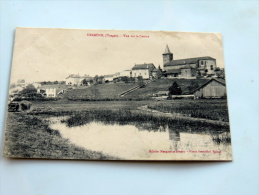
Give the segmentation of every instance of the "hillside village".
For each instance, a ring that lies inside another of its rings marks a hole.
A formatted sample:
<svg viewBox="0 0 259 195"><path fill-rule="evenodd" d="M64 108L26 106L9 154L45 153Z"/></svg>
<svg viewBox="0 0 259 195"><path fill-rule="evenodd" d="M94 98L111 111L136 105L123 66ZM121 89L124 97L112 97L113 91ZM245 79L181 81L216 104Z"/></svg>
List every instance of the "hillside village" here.
<svg viewBox="0 0 259 195"><path fill-rule="evenodd" d="M19 80L17 83L10 86L10 90L13 97L21 97L21 92L27 87L35 88L34 93L32 96L40 98L66 98L70 99L85 98L97 99L102 98L125 97L133 98L138 97L144 98L151 97L168 96L168 89L174 81L178 84L182 91L181 97L189 97L190 95L194 98L220 98L226 96L226 87L224 77L224 70L217 67L216 59L209 56L181 59L174 59L174 55L166 44L165 52L162 54L163 64L162 69L160 65L156 66L152 63L134 64L130 69L107 75L98 75L92 76L85 74L86 75L73 74L66 76L65 81L25 83L25 80Z"/></svg>

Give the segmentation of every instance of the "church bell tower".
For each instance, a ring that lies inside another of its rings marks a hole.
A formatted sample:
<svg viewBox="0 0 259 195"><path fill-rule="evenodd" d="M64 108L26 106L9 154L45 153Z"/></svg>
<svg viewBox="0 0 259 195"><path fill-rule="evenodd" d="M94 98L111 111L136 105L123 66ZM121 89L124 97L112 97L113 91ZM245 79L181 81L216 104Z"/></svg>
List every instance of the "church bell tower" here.
<svg viewBox="0 0 259 195"><path fill-rule="evenodd" d="M166 48L164 53L163 54L163 65L164 65L169 62L173 60L173 53L170 52L168 45L166 45Z"/></svg>

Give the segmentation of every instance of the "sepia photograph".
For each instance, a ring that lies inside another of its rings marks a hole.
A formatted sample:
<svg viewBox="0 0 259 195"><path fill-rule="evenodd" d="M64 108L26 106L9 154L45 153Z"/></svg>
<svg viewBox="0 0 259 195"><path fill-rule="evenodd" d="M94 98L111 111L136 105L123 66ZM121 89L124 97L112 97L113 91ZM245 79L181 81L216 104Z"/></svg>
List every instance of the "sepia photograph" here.
<svg viewBox="0 0 259 195"><path fill-rule="evenodd" d="M174 32L166 31L102 30L45 28L30 28L16 27L9 91L4 142L4 156L11 158L56 159L107 160L153 161L232 161L232 151L227 96L227 89L221 33Z"/></svg>

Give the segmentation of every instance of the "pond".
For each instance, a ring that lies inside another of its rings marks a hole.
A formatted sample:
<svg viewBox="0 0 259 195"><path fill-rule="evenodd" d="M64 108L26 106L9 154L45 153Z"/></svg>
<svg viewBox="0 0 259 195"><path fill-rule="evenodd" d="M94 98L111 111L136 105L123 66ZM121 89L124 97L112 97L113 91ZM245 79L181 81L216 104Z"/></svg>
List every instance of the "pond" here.
<svg viewBox="0 0 259 195"><path fill-rule="evenodd" d="M150 128L149 124L144 125L137 123L132 123L124 125L115 123L110 124L94 121L92 121L84 125L70 127L60 121L65 119L63 118L53 117L49 119L51 128L59 131L62 137L64 137L77 146L94 151L101 152L105 155L113 156L125 160L206 160L229 160L232 158L231 153L231 145L226 140L230 140L230 135L228 132L210 133L206 132L202 133L187 131L180 131L164 126L156 127L156 129Z"/></svg>

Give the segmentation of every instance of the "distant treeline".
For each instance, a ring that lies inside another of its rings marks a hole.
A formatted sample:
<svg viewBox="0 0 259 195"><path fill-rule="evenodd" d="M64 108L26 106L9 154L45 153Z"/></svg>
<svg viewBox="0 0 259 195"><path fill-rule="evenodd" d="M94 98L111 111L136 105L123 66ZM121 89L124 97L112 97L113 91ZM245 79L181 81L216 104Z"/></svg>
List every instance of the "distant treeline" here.
<svg viewBox="0 0 259 195"><path fill-rule="evenodd" d="M42 85L46 85L59 84L64 84L67 82L65 81L41 81L43 82L38 82Z"/></svg>

